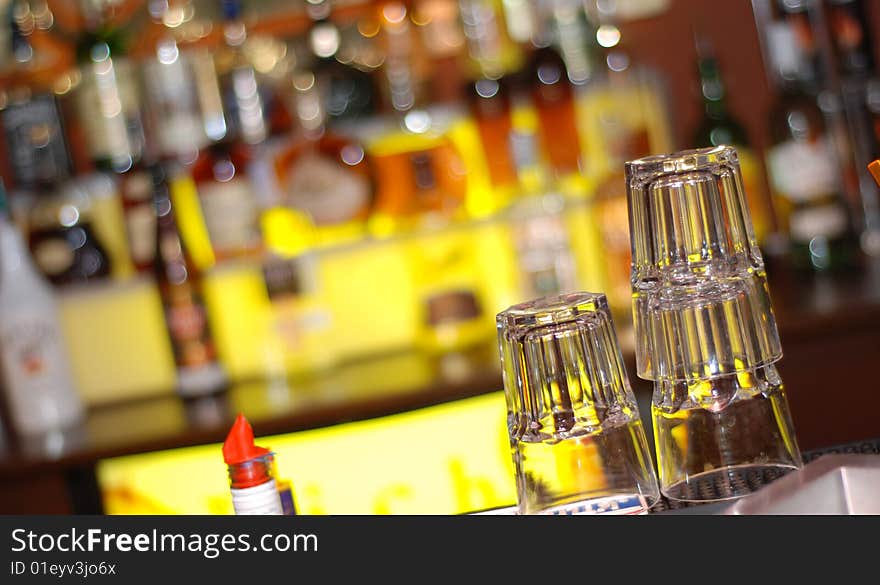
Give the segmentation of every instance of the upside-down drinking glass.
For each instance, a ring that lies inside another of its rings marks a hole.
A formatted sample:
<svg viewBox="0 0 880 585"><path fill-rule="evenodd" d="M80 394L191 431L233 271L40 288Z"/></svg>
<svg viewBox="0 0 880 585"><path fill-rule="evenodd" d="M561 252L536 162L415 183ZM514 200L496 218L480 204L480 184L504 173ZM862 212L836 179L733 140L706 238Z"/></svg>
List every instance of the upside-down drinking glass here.
<svg viewBox="0 0 880 585"><path fill-rule="evenodd" d="M520 514L639 513L645 512L659 497L657 482L637 406L625 371L615 330L605 296L591 293L573 293L547 297L513 306L496 316L508 412L508 428L515 468L519 510Z"/></svg>
<svg viewBox="0 0 880 585"><path fill-rule="evenodd" d="M748 494L767 481L802 465L782 382L774 364L783 356L762 258L754 236L736 152L733 147L722 146L638 159L625 164L632 245L632 296L636 343L637 374L655 383L652 414L661 490L670 499L693 501L723 500Z"/></svg>

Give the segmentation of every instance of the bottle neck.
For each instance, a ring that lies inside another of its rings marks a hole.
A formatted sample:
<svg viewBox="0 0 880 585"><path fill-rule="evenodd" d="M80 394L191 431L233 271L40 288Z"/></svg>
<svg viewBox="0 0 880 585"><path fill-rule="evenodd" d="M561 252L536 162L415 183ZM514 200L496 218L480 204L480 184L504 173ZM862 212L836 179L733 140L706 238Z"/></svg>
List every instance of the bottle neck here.
<svg viewBox="0 0 880 585"><path fill-rule="evenodd" d="M715 120L727 119L728 115L726 100L726 90L716 62L712 59L702 59L699 63L700 83L700 87L703 103L703 107L706 117Z"/></svg>
<svg viewBox="0 0 880 585"><path fill-rule="evenodd" d="M246 28L242 16L242 8L240 0L221 0L221 4L223 19L223 30L224 40L227 46L234 48L238 48L245 42L247 35Z"/></svg>
<svg viewBox="0 0 880 585"><path fill-rule="evenodd" d="M310 72L305 72L294 77L293 84L293 100L292 107L302 136L311 141L315 141L325 134L326 126L326 114L323 101L316 76Z"/></svg>

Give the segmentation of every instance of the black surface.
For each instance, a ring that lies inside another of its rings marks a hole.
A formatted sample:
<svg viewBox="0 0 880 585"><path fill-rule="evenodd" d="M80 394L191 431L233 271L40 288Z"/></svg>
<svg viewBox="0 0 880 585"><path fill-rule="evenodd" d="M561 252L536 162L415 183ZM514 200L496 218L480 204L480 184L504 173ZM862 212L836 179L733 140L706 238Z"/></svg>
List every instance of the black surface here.
<svg viewBox="0 0 880 585"><path fill-rule="evenodd" d="M662 496L660 501L650 510L652 514L662 513L693 514L714 514L720 512L728 506L732 505L736 500L707 503L699 503L672 501ZM880 438L855 442L804 452L803 457L805 465L824 455L833 453L866 454L880 454ZM742 478L755 490L760 489L785 474L774 471L774 473L763 474L759 477L752 477ZM721 497L714 486L705 481L694 489Z"/></svg>

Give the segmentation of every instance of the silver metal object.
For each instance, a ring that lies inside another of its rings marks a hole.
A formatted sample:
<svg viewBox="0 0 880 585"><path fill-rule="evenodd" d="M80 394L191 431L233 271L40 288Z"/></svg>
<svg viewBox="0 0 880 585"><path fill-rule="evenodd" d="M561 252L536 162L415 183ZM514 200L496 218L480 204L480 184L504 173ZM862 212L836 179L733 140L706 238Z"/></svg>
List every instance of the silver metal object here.
<svg viewBox="0 0 880 585"><path fill-rule="evenodd" d="M761 490L740 500L719 513L725 515L871 515L880 514L880 455L839 455L825 455L801 469L788 474Z"/></svg>

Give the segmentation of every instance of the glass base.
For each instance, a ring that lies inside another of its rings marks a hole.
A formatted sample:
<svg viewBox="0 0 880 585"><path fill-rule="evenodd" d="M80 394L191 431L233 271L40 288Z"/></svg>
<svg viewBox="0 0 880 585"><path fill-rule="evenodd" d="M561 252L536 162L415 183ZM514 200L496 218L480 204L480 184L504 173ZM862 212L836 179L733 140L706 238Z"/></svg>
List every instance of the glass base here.
<svg viewBox="0 0 880 585"><path fill-rule="evenodd" d="M747 464L723 467L693 475L684 480L668 486L661 486L661 491L667 499L684 502L705 503L736 499L754 492L789 472L798 469L798 466L783 464Z"/></svg>

